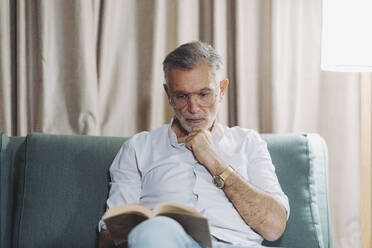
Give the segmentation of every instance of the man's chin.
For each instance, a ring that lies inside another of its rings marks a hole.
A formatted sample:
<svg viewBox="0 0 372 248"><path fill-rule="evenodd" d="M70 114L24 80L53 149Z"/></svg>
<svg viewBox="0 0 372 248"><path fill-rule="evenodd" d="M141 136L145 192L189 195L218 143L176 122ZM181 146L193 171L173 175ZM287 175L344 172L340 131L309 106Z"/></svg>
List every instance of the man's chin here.
<svg viewBox="0 0 372 248"><path fill-rule="evenodd" d="M197 121L191 121L191 122L186 120L185 123L181 123L184 125L182 125L185 130L189 132L191 132L197 130L205 129L207 128L206 125L207 124L205 120L201 121L195 122Z"/></svg>

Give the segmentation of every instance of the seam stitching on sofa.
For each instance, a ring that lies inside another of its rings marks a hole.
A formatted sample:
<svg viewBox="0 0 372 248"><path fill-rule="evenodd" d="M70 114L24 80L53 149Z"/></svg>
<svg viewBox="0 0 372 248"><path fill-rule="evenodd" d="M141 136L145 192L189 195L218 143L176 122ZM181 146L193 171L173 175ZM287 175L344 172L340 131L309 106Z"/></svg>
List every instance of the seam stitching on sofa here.
<svg viewBox="0 0 372 248"><path fill-rule="evenodd" d="M306 151L308 166L307 184L310 195L309 204L312 220L314 220L313 205L311 202L312 202L313 198L310 187L310 176L311 168L312 164L310 156L309 139L308 135L306 136L304 136L306 140ZM315 225L315 221L312 226L315 233L316 240L319 248L320 248L320 243L318 238L316 229Z"/></svg>
<svg viewBox="0 0 372 248"><path fill-rule="evenodd" d="M25 194L26 186L26 176L28 164L27 162L28 158L27 153L28 147L28 143L29 135L27 135L25 139L25 144L24 155L24 159L25 157L23 172L24 170L23 177L22 193L21 200L21 206L19 212L20 212L18 224L18 232L16 242L16 247L19 247L19 243L21 235L21 226L23 217L24 205Z"/></svg>
<svg viewBox="0 0 372 248"><path fill-rule="evenodd" d="M331 247L331 238L332 232L330 224L330 215L329 206L330 208L329 196L328 177L328 161L327 146L324 139L322 139L321 142L324 149L322 149L324 158L326 158L326 164L325 168L326 172L326 176L324 177L326 188L327 194L326 192L327 210L327 224L328 240L327 247Z"/></svg>

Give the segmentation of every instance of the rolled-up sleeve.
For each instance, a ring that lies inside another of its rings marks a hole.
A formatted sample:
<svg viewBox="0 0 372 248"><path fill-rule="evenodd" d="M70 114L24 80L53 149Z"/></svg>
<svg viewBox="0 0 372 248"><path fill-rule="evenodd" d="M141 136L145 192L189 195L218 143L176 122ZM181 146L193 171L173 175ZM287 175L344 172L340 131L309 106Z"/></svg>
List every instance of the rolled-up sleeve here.
<svg viewBox="0 0 372 248"><path fill-rule="evenodd" d="M253 185L269 194L273 197L286 209L287 213L287 219L288 221L290 210L288 198L282 190L275 172L275 168L272 162L269 151L268 151L266 142L263 140L257 132L255 132L250 138L248 142L246 147L248 156L248 174L249 182Z"/></svg>

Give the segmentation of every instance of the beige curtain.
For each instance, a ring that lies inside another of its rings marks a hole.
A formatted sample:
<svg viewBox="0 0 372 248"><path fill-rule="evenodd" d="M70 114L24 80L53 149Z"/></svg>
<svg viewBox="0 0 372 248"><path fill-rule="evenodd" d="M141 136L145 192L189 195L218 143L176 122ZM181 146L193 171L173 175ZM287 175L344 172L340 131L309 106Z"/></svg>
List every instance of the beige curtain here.
<svg viewBox="0 0 372 248"><path fill-rule="evenodd" d="M161 63L165 55L179 44L198 39L212 43L225 59L226 73L230 81L229 91L219 117L222 123L256 129L261 132L289 133L296 132L319 132L327 141L329 148L329 172L332 221L335 247L360 247L360 205L359 168L360 162L359 74L320 72L321 0L283 0L279 1L263 0L159 0L155 1L149 0L59 0L11 1L1 0L0 5L0 130L9 135L24 135L31 132L123 136L129 136L143 130L151 130L169 121L172 113L162 88L163 79Z"/></svg>

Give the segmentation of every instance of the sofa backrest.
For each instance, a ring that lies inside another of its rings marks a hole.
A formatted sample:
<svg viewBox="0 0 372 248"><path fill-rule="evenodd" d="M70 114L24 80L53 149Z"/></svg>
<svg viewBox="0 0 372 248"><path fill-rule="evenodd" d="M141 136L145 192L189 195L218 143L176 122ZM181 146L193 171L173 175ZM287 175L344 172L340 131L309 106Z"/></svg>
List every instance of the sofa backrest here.
<svg viewBox="0 0 372 248"><path fill-rule="evenodd" d="M6 148L1 150L1 159L7 161L8 169L2 169L5 163L1 162L1 179L12 177L13 183L8 187L7 194L3 193L3 186L7 180L1 182L1 227L13 225L11 230L0 229L3 247L95 247L97 243L98 232L97 227L98 221L105 210L105 204L109 188L109 178L108 169L125 138L84 136L74 135L53 135L32 133L25 138L3 136L3 140L8 140ZM302 247L332 247L329 221L327 179L327 148L322 138L317 135L286 135L268 134L262 136L267 142L279 180L290 201L291 211L286 230L282 238L275 242L264 242L269 246ZM2 199L7 199L5 205ZM11 211L15 205L15 211Z"/></svg>
<svg viewBox="0 0 372 248"><path fill-rule="evenodd" d="M16 207L13 222L12 239L11 243L3 247L95 247L97 242L97 224L105 209L105 202L108 194L109 184L108 168L125 138L84 136L34 134L26 136L24 153L19 155L23 157L23 163L15 164L18 168L19 173L17 181L18 187L15 201Z"/></svg>

